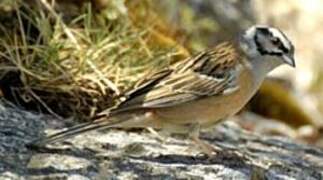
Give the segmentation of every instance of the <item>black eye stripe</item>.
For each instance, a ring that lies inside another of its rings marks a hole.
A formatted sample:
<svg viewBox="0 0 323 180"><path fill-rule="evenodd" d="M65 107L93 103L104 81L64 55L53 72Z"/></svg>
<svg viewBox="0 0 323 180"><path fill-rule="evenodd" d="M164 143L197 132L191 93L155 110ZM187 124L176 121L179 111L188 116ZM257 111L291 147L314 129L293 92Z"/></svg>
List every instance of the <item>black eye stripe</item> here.
<svg viewBox="0 0 323 180"><path fill-rule="evenodd" d="M260 32L266 35L268 35L273 36L271 32L270 32L268 28L257 28Z"/></svg>
<svg viewBox="0 0 323 180"><path fill-rule="evenodd" d="M258 39L258 37L256 34L254 37L254 42L256 43L257 49L260 53L261 55L265 55L266 53L266 51L261 44Z"/></svg>
<svg viewBox="0 0 323 180"><path fill-rule="evenodd" d="M281 56L284 54L281 52L274 52L274 51L272 52L268 51L265 49L264 48L261 44L258 39L258 36L255 36L254 39L255 44L256 42L257 49L261 55L266 55L277 56ZM282 48L286 50L289 51L283 46L284 45L280 42L282 44ZM284 50L282 51L285 52Z"/></svg>
<svg viewBox="0 0 323 180"><path fill-rule="evenodd" d="M258 28L259 32L260 32L265 35L268 36L272 37L272 43L276 45L278 49L285 53L289 53L289 50L278 37L273 36L273 33L267 28ZM278 52L269 52L263 47L262 46L258 39L257 34L254 38L254 40L257 46L257 50L263 55L281 55L284 53ZM283 37L287 39L287 37L279 30Z"/></svg>
<svg viewBox="0 0 323 180"><path fill-rule="evenodd" d="M279 49L285 53L288 53L288 49L287 49L279 38L274 38L276 39L272 40L272 43L278 47L278 49Z"/></svg>
<svg viewBox="0 0 323 180"><path fill-rule="evenodd" d="M285 47L283 43L279 38L275 37L273 37L272 42L272 43L278 47L278 49L279 49L285 53L288 53L289 49L288 51L288 48Z"/></svg>
<svg viewBox="0 0 323 180"><path fill-rule="evenodd" d="M284 52L284 53L288 53L289 51L282 43L281 44L278 48Z"/></svg>
<svg viewBox="0 0 323 180"><path fill-rule="evenodd" d="M267 56L268 55L275 56L281 56L284 54L280 52L270 52L266 51Z"/></svg>
<svg viewBox="0 0 323 180"><path fill-rule="evenodd" d="M281 42L281 44L278 48L284 52L284 53L288 53L289 51L289 49L285 47L283 43ZM280 30L278 28L278 30L287 41L290 45L291 43L288 39L286 35ZM292 45L290 50L292 51L293 47ZM282 40L278 40L280 41Z"/></svg>

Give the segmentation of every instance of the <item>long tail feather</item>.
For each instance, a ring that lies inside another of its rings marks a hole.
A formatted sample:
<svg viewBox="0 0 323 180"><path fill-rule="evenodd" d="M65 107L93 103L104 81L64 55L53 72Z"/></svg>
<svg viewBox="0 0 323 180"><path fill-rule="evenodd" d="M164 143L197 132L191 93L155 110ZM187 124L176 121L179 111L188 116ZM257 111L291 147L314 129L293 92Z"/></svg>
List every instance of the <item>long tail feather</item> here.
<svg viewBox="0 0 323 180"><path fill-rule="evenodd" d="M103 118L101 117L91 122L80 124L63 131L48 136L42 139L39 139L34 141L29 145L39 147L46 145L45 144L61 141L89 131L104 129L112 127L115 127L130 119L130 117L128 116L117 116L119 117Z"/></svg>

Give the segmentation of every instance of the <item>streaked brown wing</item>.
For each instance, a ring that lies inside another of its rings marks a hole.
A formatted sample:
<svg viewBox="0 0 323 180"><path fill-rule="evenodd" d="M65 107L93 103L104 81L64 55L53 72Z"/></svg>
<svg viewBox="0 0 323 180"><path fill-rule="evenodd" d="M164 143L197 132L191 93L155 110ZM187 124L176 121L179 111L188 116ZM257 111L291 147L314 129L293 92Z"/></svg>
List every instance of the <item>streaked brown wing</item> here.
<svg viewBox="0 0 323 180"><path fill-rule="evenodd" d="M145 108L152 108L169 107L208 96L219 95L226 91L231 92L229 89L237 89L235 73L233 73L237 59L229 59L232 58L236 58L232 51L226 51L222 49L223 45L209 51L200 53L182 62L173 68L175 69L164 70L156 73L139 87L125 94L127 99L123 102L115 109L111 112L120 112L130 110Z"/></svg>
<svg viewBox="0 0 323 180"><path fill-rule="evenodd" d="M170 75L173 71L172 69L164 69L148 77L138 84L136 88L125 93L125 95L124 96L128 99L126 100L130 100L134 98L139 95L145 94L148 92L163 79Z"/></svg>

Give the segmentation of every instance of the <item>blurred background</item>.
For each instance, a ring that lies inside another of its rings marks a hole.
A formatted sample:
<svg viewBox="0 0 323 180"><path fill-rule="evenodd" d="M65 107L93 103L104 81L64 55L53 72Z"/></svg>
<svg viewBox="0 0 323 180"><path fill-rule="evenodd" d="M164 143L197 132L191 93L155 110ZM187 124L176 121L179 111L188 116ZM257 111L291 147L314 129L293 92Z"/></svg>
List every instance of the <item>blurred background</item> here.
<svg viewBox="0 0 323 180"><path fill-rule="evenodd" d="M248 130L271 135L287 136L303 142L323 147L323 117L323 62L320 58L323 54L323 29L319 27L323 22L323 1L319 0L216 0L96 0L49 1L45 0L12 1L8 0L0 0L0 85L2 97L24 108L34 111L48 113L60 118L72 118L85 121L96 113L117 103L120 94L135 85L148 73L168 66L194 53L213 46L220 42L236 38L243 29L255 24L265 24L280 28L292 41L296 48L296 70L285 66L274 71L248 105L235 119L240 126Z"/></svg>

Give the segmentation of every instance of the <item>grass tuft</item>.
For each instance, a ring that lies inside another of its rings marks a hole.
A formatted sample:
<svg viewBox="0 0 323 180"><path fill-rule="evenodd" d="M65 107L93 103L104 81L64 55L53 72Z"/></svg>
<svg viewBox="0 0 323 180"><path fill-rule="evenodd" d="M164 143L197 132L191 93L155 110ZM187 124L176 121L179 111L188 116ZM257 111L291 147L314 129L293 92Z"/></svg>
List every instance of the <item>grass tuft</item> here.
<svg viewBox="0 0 323 180"><path fill-rule="evenodd" d="M121 7L115 8L114 15L106 14L105 9L97 11L90 2L77 7L77 12L69 14L59 8L60 4L51 4L45 0L39 0L31 2L16 2L9 18L14 23L0 23L0 87L4 96L8 99L29 109L46 112L59 117L75 117L85 120L102 110L115 104L119 96L126 90L131 87L147 73L166 67L175 60L188 55L186 49L181 46L166 32L161 30L161 26L166 26L157 15L145 19L147 13L154 14L147 1L134 1L128 4L119 2L113 5ZM138 5L142 8L135 8L134 4Z"/></svg>

